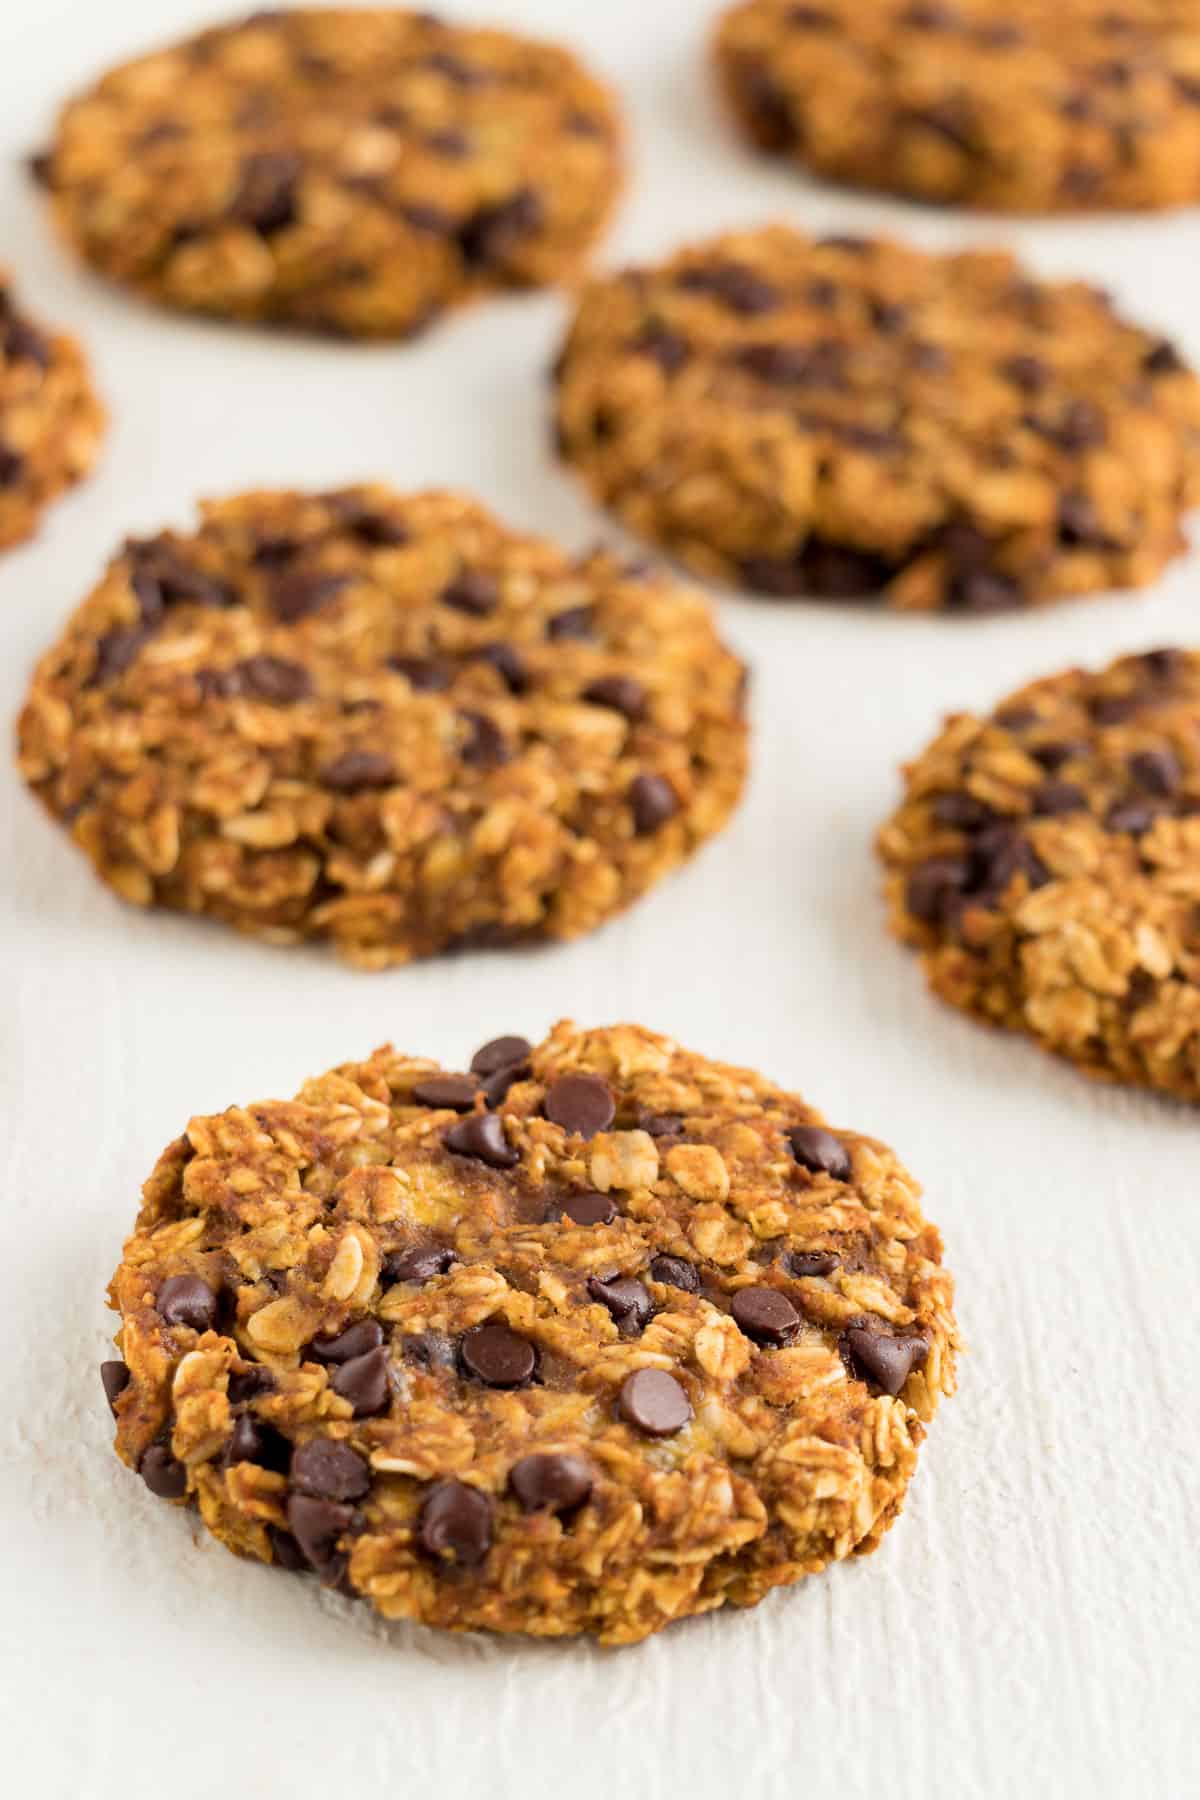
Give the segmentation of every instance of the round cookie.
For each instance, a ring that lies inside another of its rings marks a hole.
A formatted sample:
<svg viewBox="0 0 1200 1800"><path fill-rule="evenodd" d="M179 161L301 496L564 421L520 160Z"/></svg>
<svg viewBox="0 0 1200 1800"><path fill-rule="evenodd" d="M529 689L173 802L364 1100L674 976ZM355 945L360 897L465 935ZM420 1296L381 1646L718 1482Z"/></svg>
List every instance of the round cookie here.
<svg viewBox="0 0 1200 1800"><path fill-rule="evenodd" d="M276 322L359 337L396 337L415 332L446 308L487 290L555 282L574 270L606 222L620 180L619 122L609 93L564 50L494 30L451 26L426 13L376 8L261 12L123 65L63 109L51 150L33 160L65 238L104 275L155 302L246 321Z"/></svg>
<svg viewBox="0 0 1200 1800"><path fill-rule="evenodd" d="M374 969L452 947L576 936L621 909L723 826L739 798L746 768L745 669L717 638L707 601L669 576L598 551L576 559L546 541L510 532L469 498L444 492L403 497L379 485L325 494L253 493L203 507L199 530L129 541L38 666L19 727L19 763L26 780L124 899L209 914L276 943L323 937L351 961Z"/></svg>
<svg viewBox="0 0 1200 1800"><path fill-rule="evenodd" d="M949 0L917 4L910 0L824 0L799 6L792 0L747 0L724 15L715 41L719 73L737 119L763 150L787 154L829 178L933 202L1030 213L1179 206L1200 201L1200 14L1189 0Z"/></svg>
<svg viewBox="0 0 1200 1800"><path fill-rule="evenodd" d="M955 1322L938 1232L920 1216L917 1187L886 1146L847 1130L833 1134L806 1103L751 1072L712 1062L636 1026L584 1031L564 1022L537 1049L513 1036L484 1045L463 1075L385 1049L307 1083L297 1097L194 1119L158 1162L110 1290L122 1356L101 1370L117 1419L117 1451L157 1496L196 1504L205 1525L233 1551L317 1574L395 1619L552 1636L592 1631L610 1645L637 1641L678 1617L759 1599L838 1558L873 1550L900 1509L926 1423L954 1383Z"/></svg>
<svg viewBox="0 0 1200 1800"><path fill-rule="evenodd" d="M107 419L95 392L84 354L74 337L38 326L19 308L8 273L0 267L0 549L19 543L34 534L44 507L88 472L96 457Z"/></svg>
<svg viewBox="0 0 1200 1800"><path fill-rule="evenodd" d="M986 612L1151 580L1185 547L1179 520L1200 493L1200 383L1168 342L1116 316L1106 295L1081 283L1038 283L1005 252L973 250L938 257L886 240L809 237L777 224L682 250L663 265L597 279L588 284L556 370L558 440L562 454L624 523L706 575L775 596L878 597L899 609Z"/></svg>
<svg viewBox="0 0 1200 1800"><path fill-rule="evenodd" d="M1165 649L1123 658L1098 674L1076 670L1032 684L1007 700L985 719L959 714L906 773L905 803L879 834L895 933L919 949L932 988L951 1003L997 1024L1023 1031L1093 1075L1152 1087L1200 1102L1200 653Z"/></svg>

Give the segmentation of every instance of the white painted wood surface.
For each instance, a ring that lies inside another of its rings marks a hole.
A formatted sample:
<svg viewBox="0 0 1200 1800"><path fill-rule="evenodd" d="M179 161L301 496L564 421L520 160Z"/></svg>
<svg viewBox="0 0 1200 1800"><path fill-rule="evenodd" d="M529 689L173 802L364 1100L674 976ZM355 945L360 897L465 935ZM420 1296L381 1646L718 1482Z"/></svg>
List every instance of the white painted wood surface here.
<svg viewBox="0 0 1200 1800"><path fill-rule="evenodd" d="M1030 617L957 624L725 598L724 625L756 668L757 773L738 823L686 873L590 941L526 956L470 958L366 977L320 954L273 952L197 923L135 914L109 897L7 772L0 772L0 952L4 982L4 1402L0 1412L0 1532L6 1577L0 1641L0 1726L6 1791L43 1800L207 1800L212 1794L414 1800L443 1796L887 1795L889 1800L990 1800L1195 1794L1196 1619L1197 1115L1102 1088L935 1005L913 962L885 937L869 839L897 793L895 767L955 704L986 704L1028 676L1195 634L1194 561L1142 598L1102 599ZM475 1042L504 1029L537 1034L560 1014L598 1023L631 1017L800 1087L832 1117L891 1140L927 1184L929 1213L943 1226L970 1345L958 1396L937 1419L907 1511L879 1554L744 1613L707 1618L620 1653L382 1631L302 1584L238 1563L116 1465L96 1371L111 1328L102 1293L153 1158L193 1112L276 1093L387 1038L458 1065ZM112 440L94 480L53 512L37 544L0 560L0 711L14 716L32 663L124 533L188 521L194 495L381 475L401 485L464 483L518 522L582 545L606 527L545 455L544 374L564 321L558 298L513 299L449 321L415 347L365 349L267 337L152 314L75 271L56 247L17 159L46 135L55 102L111 61L211 16L196 0L4 0L0 13L0 248L32 306L84 335L113 410ZM686 237L775 214L823 228L904 230L928 244L1015 238L1041 271L1088 273L1200 356L1200 214L1083 224L960 220L818 188L743 153L717 115L703 57L710 5L671 0L479 0L479 11L570 38L622 87L633 119L634 182L607 256L653 256Z"/></svg>

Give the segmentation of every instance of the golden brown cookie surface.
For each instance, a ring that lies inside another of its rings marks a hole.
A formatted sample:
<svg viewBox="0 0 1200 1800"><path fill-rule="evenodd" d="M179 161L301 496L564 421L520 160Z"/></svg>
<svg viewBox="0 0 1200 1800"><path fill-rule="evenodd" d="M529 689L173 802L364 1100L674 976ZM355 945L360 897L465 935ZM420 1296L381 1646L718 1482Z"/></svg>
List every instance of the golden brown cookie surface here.
<svg viewBox="0 0 1200 1800"><path fill-rule="evenodd" d="M1101 672L1072 671L1025 687L984 719L962 714L949 720L943 733L907 771L906 801L879 835L896 935L920 949L931 985L944 999L993 1022L1023 1031L1091 1074L1147 1086L1200 1101L1200 654L1168 648L1122 659Z"/></svg>
<svg viewBox="0 0 1200 1800"><path fill-rule="evenodd" d="M94 462L105 425L105 412L94 390L86 360L76 340L65 333L50 331L32 320L20 306L7 272L0 268L0 549L19 543L34 533L44 507L87 473Z"/></svg>
<svg viewBox="0 0 1200 1800"><path fill-rule="evenodd" d="M206 1525L234 1551L310 1569L392 1616L443 1626L636 1641L677 1617L758 1598L840 1557L873 1549L900 1507L927 1421L954 1384L955 1325L938 1232L920 1216L916 1186L886 1147L852 1132L831 1133L805 1103L752 1073L709 1061L636 1026L587 1031L563 1023L537 1048L511 1035L483 1046L464 1075L386 1050L308 1083L297 1097L196 1119L160 1159L112 1286L123 1360L104 1365L120 1454L159 1496L196 1503Z"/></svg>
<svg viewBox="0 0 1200 1800"><path fill-rule="evenodd" d="M547 541L511 532L469 498L443 492L404 497L378 485L322 494L258 493L204 506L200 530L129 542L38 667L20 726L20 767L31 786L124 899L211 915L277 943L322 937L359 965L376 968L455 946L577 936L628 904L723 826L741 794L746 762L742 664L720 644L706 599L667 576L598 552L575 560Z"/></svg>
<svg viewBox="0 0 1200 1800"><path fill-rule="evenodd" d="M598 498L633 529L705 574L777 596L876 597L902 609L984 612L1151 580L1185 547L1179 521L1200 492L1200 383L1167 341L1117 316L1106 296L1083 283L1037 283L1009 254L992 250L934 256L885 239L813 238L776 224L733 234L679 252L662 265L599 278L587 285L556 372L558 445Z"/></svg>
<svg viewBox="0 0 1200 1800"><path fill-rule="evenodd" d="M720 74L734 112L749 137L765 150L789 154L826 177L934 202L1031 213L1193 205L1200 197L1200 14L1189 0L952 0L816 0L747 0L723 16L715 43Z"/></svg>
<svg viewBox="0 0 1200 1800"><path fill-rule="evenodd" d="M404 336L448 307L489 289L550 283L570 273L598 236L619 185L619 130L611 97L566 51L497 31L447 25L426 14L395 9L302 9L257 14L117 68L65 108L50 152L36 162L68 242L101 273L156 302L242 320L284 323L353 336Z"/></svg>

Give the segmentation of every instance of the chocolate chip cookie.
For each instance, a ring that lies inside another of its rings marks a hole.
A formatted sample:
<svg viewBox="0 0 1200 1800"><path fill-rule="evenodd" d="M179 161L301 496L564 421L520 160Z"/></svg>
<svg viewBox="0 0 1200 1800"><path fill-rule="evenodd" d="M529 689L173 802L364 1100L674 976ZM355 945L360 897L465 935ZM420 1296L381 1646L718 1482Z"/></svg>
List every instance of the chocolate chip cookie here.
<svg viewBox="0 0 1200 1800"><path fill-rule="evenodd" d="M96 457L105 426L105 412L94 390L86 359L75 338L36 324L18 305L8 273L0 267L0 549L19 543L35 533L43 508L88 472Z"/></svg>
<svg viewBox="0 0 1200 1800"><path fill-rule="evenodd" d="M374 969L451 947L577 936L628 904L725 824L741 793L746 764L743 666L719 641L706 599L667 576L598 551L575 560L549 542L509 531L469 498L444 492L403 497L379 485L322 494L254 493L203 507L199 530L128 541L37 668L18 731L21 772L110 885L128 901L211 915L275 943L322 937L359 965Z"/></svg>
<svg viewBox="0 0 1200 1800"><path fill-rule="evenodd" d="M851 1131L831 1131L806 1103L753 1073L710 1061L637 1026L585 1031L564 1022L537 1048L515 1034L492 1040L453 1073L387 1048L307 1083L297 1097L194 1119L158 1161L111 1289L121 1355L100 1371L117 1420L117 1452L156 1496L197 1505L204 1524L233 1551L317 1576L394 1617L440 1626L636 1642L674 1619L729 1604L748 1605L836 1559L874 1549L900 1508L927 1422L954 1385L955 1321L938 1231L921 1217L916 1184L884 1145Z"/></svg>
<svg viewBox="0 0 1200 1800"><path fill-rule="evenodd" d="M567 51L502 32L445 24L429 14L392 9L315 9L260 12L117 68L64 108L50 152L33 159L65 238L102 274L155 302L246 321L275 322L358 337L396 337L417 331L445 308L492 289L553 283L573 271L604 225L619 185L619 129L611 96Z"/></svg>
<svg viewBox="0 0 1200 1800"><path fill-rule="evenodd" d="M941 203L1032 213L1179 206L1200 201L1200 15L1193 0L929 0L818 0L747 0L724 15L715 44L720 75L736 117L753 142L768 151L789 155L831 179Z"/></svg>
<svg viewBox="0 0 1200 1800"><path fill-rule="evenodd" d="M1036 282L1005 252L977 250L936 257L888 240L814 238L777 224L678 252L663 265L597 279L587 287L556 372L558 438L562 454L627 525L707 575L775 596L876 597L897 608L981 613L1152 580L1184 546L1180 517L1200 494L1200 383L1168 341L1117 316L1105 294L1084 284Z"/></svg>
<svg viewBox="0 0 1200 1800"><path fill-rule="evenodd" d="M1092 1075L1148 1086L1200 1102L1200 652L1166 649L1123 658L1099 674L1076 670L1032 684L1007 700L986 719L958 714L907 772L905 802L880 835L895 933L920 950L931 985L943 998L994 1023L1022 1031Z"/></svg>

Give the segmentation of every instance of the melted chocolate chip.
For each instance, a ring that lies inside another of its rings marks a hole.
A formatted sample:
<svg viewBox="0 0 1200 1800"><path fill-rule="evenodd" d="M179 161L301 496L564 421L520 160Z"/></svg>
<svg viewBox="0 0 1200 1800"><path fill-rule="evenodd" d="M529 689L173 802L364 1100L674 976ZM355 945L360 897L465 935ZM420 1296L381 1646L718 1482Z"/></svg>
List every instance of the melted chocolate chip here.
<svg viewBox="0 0 1200 1800"><path fill-rule="evenodd" d="M89 685L102 685L117 678L132 665L153 632L146 626L115 628L99 638L96 648L96 660Z"/></svg>
<svg viewBox="0 0 1200 1800"><path fill-rule="evenodd" d="M559 1078L548 1088L543 1101L544 1116L570 1134L589 1138L608 1128L615 1116L615 1101L611 1088L601 1077L585 1074L569 1074Z"/></svg>
<svg viewBox="0 0 1200 1800"><path fill-rule="evenodd" d="M156 1308L165 1325L189 1327L199 1333L212 1329L217 1316L218 1296L208 1284L196 1275L181 1274L167 1279L159 1289Z"/></svg>
<svg viewBox="0 0 1200 1800"><path fill-rule="evenodd" d="M291 1458L290 1475L293 1486L319 1498L342 1502L360 1499L368 1492L371 1484L370 1464L346 1442L337 1439L317 1437L297 1448Z"/></svg>
<svg viewBox="0 0 1200 1800"><path fill-rule="evenodd" d="M270 591L270 602L276 618L284 624L295 624L318 613L355 579L351 574L299 569L285 572L273 582Z"/></svg>
<svg viewBox="0 0 1200 1800"><path fill-rule="evenodd" d="M484 1561L491 1544L493 1531L491 1503L482 1492L458 1480L451 1479L437 1483L426 1496L419 1515L418 1540L423 1550L433 1557L464 1567L476 1567Z"/></svg>
<svg viewBox="0 0 1200 1800"><path fill-rule="evenodd" d="M464 1335L460 1349L462 1363L468 1372L487 1386L499 1389L512 1389L526 1386L534 1374L537 1366L537 1354L534 1345L504 1325L496 1323L476 1327Z"/></svg>
<svg viewBox="0 0 1200 1800"><path fill-rule="evenodd" d="M929 858L914 867L907 877L905 889L905 903L912 916L924 923L934 925L943 923L951 913L957 900L966 888L969 877L968 863L963 859L955 857Z"/></svg>
<svg viewBox="0 0 1200 1800"><path fill-rule="evenodd" d="M684 1427L693 1416L693 1410L686 1391L679 1381L668 1372L655 1368L641 1368L625 1378L618 1396L618 1406L623 1419L643 1434L652 1437L666 1437L674 1434Z"/></svg>
<svg viewBox="0 0 1200 1800"><path fill-rule="evenodd" d="M432 1331L422 1331L403 1338L401 1348L404 1358L418 1367L431 1371L438 1368L453 1368L456 1360L453 1343L444 1334Z"/></svg>
<svg viewBox="0 0 1200 1800"><path fill-rule="evenodd" d="M383 1328L375 1318L368 1318L351 1325L333 1337L314 1339L305 1349L305 1358L327 1366L343 1364L383 1345Z"/></svg>
<svg viewBox="0 0 1200 1800"><path fill-rule="evenodd" d="M869 1326L855 1325L847 1328L843 1336L843 1345L855 1375L893 1397L899 1395L912 1369L924 1361L928 1354L928 1342L919 1336L900 1337Z"/></svg>
<svg viewBox="0 0 1200 1800"><path fill-rule="evenodd" d="M653 1301L644 1284L635 1278L614 1276L606 1279L593 1276L588 1279L587 1289L591 1298L606 1307L624 1336L638 1335L643 1330L653 1314Z"/></svg>
<svg viewBox="0 0 1200 1800"><path fill-rule="evenodd" d="M832 1133L821 1127L809 1125L799 1125L790 1129L787 1135L794 1158L798 1164L813 1173L826 1173L836 1180L846 1182L851 1176L851 1159L843 1144Z"/></svg>
<svg viewBox="0 0 1200 1800"><path fill-rule="evenodd" d="M533 1453L522 1458L511 1468L509 1480L512 1491L525 1512L544 1511L563 1514L575 1511L588 1500L594 1484L594 1476L590 1465L581 1456L567 1453Z"/></svg>
<svg viewBox="0 0 1200 1800"><path fill-rule="evenodd" d="M652 1260L649 1271L652 1279L665 1285L673 1286L685 1292L696 1293L700 1291L701 1283L699 1272L694 1265L684 1259L668 1255L658 1255Z"/></svg>
<svg viewBox="0 0 1200 1800"><path fill-rule="evenodd" d="M393 1285L400 1282L424 1283L443 1273L457 1260L455 1251L449 1246L418 1246L389 1255L383 1264L382 1278L385 1285Z"/></svg>
<svg viewBox="0 0 1200 1800"><path fill-rule="evenodd" d="M802 1252L794 1251L786 1254L782 1261L785 1271L795 1278L823 1278L833 1273L839 1265L841 1259L836 1253L824 1251Z"/></svg>

